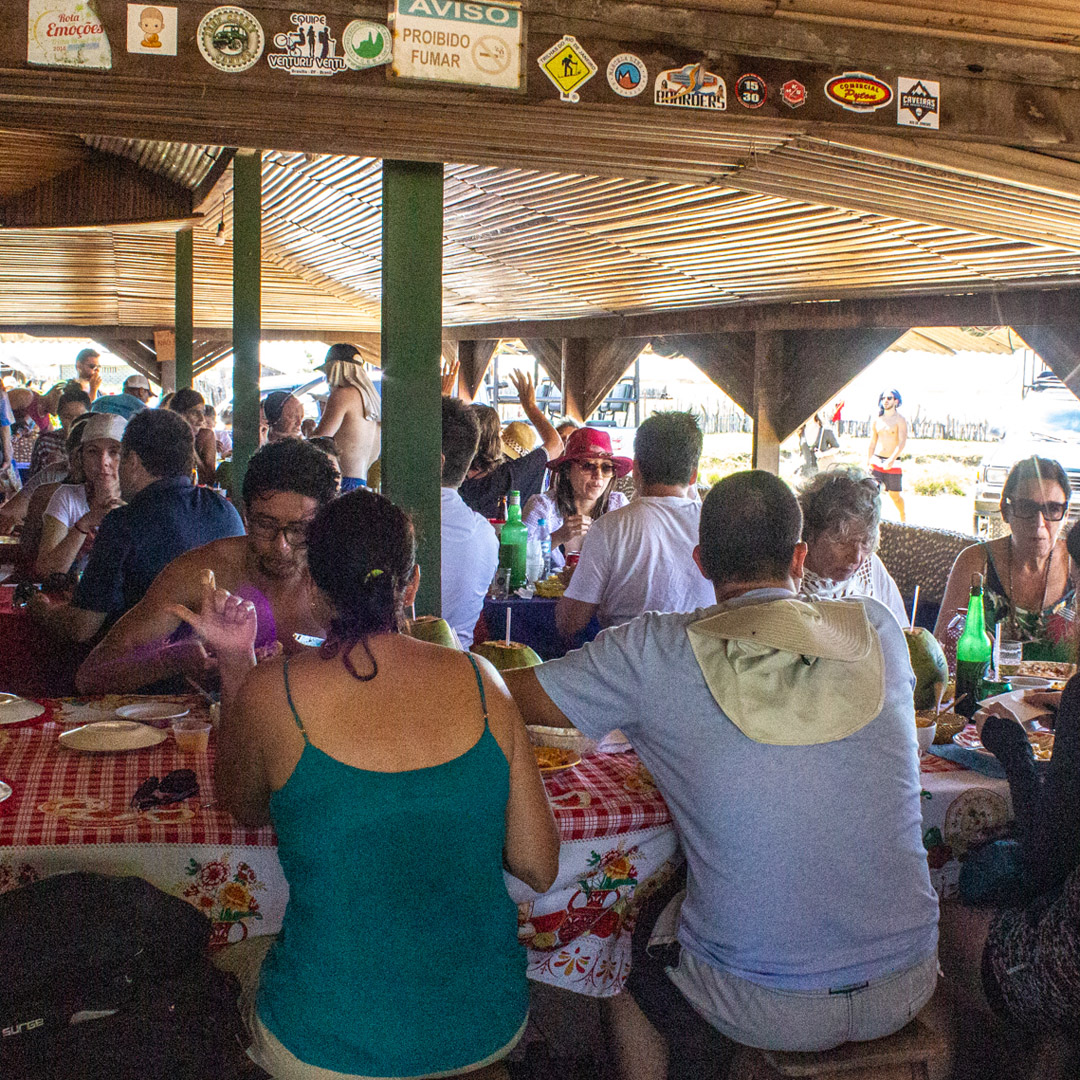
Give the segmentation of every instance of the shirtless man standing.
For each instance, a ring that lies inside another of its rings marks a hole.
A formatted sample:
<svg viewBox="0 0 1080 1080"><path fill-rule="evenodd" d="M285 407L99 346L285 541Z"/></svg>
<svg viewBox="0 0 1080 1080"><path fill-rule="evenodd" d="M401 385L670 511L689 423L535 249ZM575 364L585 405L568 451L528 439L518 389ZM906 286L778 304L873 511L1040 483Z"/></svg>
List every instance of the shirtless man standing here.
<svg viewBox="0 0 1080 1080"><path fill-rule="evenodd" d="M366 371L360 353L351 344L335 344L330 348L322 365L317 369L325 372L331 393L312 437L331 436L337 447L342 472L341 493L366 485L367 472L380 455L381 402L378 392Z"/></svg>
<svg viewBox="0 0 1080 1080"><path fill-rule="evenodd" d="M258 616L258 647L292 654L305 648L293 635L322 639L327 631L316 587L308 576L305 530L319 508L337 494L337 474L326 453L299 440L289 440L263 447L250 460L243 489L247 535L216 540L181 555L161 571L138 604L121 617L81 665L76 681L81 693L133 692L169 679L182 692L177 676L200 679L214 669L215 661L174 612L176 605L200 607L205 574L212 572L218 587L254 602Z"/></svg>
<svg viewBox="0 0 1080 1080"><path fill-rule="evenodd" d="M879 414L872 423L867 459L867 463L872 475L888 493L898 510L901 522L906 520L905 508L902 492L902 470L896 463L905 449L908 432L908 422L896 411L903 400L897 390L885 390L879 397Z"/></svg>

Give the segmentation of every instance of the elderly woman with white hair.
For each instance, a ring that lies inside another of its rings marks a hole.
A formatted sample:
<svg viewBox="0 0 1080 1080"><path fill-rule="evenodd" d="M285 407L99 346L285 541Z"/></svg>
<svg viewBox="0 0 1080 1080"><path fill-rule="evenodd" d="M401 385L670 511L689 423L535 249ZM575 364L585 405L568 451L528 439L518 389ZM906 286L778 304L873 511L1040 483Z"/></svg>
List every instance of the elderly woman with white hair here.
<svg viewBox="0 0 1080 1080"><path fill-rule="evenodd" d="M803 539L808 547L800 595L809 600L837 599L850 596L870 596L886 605L903 625L907 625L907 614L898 588L876 553L881 513L880 489L876 481L857 468L845 467L818 473L801 488L798 496L803 514Z"/></svg>

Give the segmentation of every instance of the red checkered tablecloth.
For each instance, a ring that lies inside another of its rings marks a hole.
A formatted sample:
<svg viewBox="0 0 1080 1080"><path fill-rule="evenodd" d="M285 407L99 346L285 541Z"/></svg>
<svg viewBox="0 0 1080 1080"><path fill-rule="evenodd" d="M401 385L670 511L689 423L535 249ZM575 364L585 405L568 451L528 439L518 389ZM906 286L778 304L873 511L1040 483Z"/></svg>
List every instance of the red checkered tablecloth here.
<svg viewBox="0 0 1080 1080"><path fill-rule="evenodd" d="M584 759L575 767L545 775L544 782L559 830L563 842L615 836L671 823L670 813L651 776L633 751L617 754L595 754Z"/></svg>
<svg viewBox="0 0 1080 1080"><path fill-rule="evenodd" d="M145 843L191 845L276 846L272 829L247 829L237 824L228 813L213 806L213 739L207 754L180 754L171 737L149 749L124 753L87 754L70 751L57 740L64 728L50 718L60 709L59 701L43 701L48 710L43 718L28 725L0 727L0 777L13 787L13 795L0 805L0 848L46 845L117 844ZM140 813L130 809L130 799L144 779L184 768L195 771L200 787L200 796L172 806Z"/></svg>

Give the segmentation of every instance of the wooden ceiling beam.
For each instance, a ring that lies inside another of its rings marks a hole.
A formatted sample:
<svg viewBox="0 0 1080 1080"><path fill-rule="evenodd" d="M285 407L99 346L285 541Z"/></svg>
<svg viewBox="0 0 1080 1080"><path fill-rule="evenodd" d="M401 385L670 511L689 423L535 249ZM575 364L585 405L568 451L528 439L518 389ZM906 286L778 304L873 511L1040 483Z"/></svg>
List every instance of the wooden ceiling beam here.
<svg viewBox="0 0 1080 1080"><path fill-rule="evenodd" d="M151 341L142 341L99 334L94 336L94 340L122 359L130 366L160 387L162 383L162 370Z"/></svg>
<svg viewBox="0 0 1080 1080"><path fill-rule="evenodd" d="M536 166L554 170L707 182L731 166L732 152L724 133L779 138L813 135L828 138L856 132L896 135L895 105L867 114L842 110L823 96L826 79L854 68L888 79L905 74L941 82L941 134L915 131L911 137L965 140L1064 153L1080 152L1080 86L1076 47L1013 42L1006 46L921 32L808 21L789 11L752 5L765 16L701 9L700 4L626 3L619 0L546 0L542 11L531 5L523 67L528 77L524 93L436 84L395 83L379 68L329 79L295 80L260 63L239 77L213 70L199 55L193 34L183 35L175 63L114 48L112 73L30 67L25 61L25 7L12 13L8 33L0 37L0 126L70 132L73 116L86 134L425 160ZM575 35L601 69L623 50L640 55L651 73L700 61L732 86L739 75L752 70L765 80L770 91L760 110L742 110L730 92L728 111L657 108L650 94L616 100L601 74L580 87L580 103L568 107L536 67L539 54L566 33ZM335 25L361 14L384 19L384 1L327 0L321 7ZM287 26L286 6L250 5L269 35ZM804 105L795 113L780 100L779 86L794 77L810 91ZM108 0L108 20L122 25L122 3ZM645 130L654 144L647 152L640 146Z"/></svg>
<svg viewBox="0 0 1080 1080"><path fill-rule="evenodd" d="M1048 326L1015 325L1016 331L1078 398L1080 395L1080 329L1075 324Z"/></svg>
<svg viewBox="0 0 1080 1080"><path fill-rule="evenodd" d="M717 333L713 334L691 334L654 338L652 342L653 351L664 356L684 356L690 360L748 414L752 414L754 402L754 358L755 352L754 335L750 333Z"/></svg>
<svg viewBox="0 0 1080 1080"><path fill-rule="evenodd" d="M118 340L152 340L155 332L171 328L151 325L116 325L61 323L40 324L22 322L5 324L0 323L0 333L23 333L31 336L55 338L86 338L98 340L108 337ZM354 342L366 349L374 348L377 352L379 335L370 331L326 330L321 327L302 329L277 329L263 326L261 341L316 341L332 343L336 341ZM210 343L231 344L232 328L203 326L194 328L193 339Z"/></svg>
<svg viewBox="0 0 1080 1080"><path fill-rule="evenodd" d="M562 343L560 339L542 338L520 339L525 348L540 365L551 379L556 388L561 389L562 367Z"/></svg>
<svg viewBox="0 0 1080 1080"><path fill-rule="evenodd" d="M190 190L118 156L93 151L85 162L48 179L37 186L9 197L0 207L0 227L10 229L61 229L170 223L190 223L200 219L193 212L192 194Z"/></svg>
<svg viewBox="0 0 1080 1080"><path fill-rule="evenodd" d="M1080 308L1080 287L1070 284L1055 288L1002 290L958 294L912 293L891 297L856 298L795 303L741 304L653 312L637 315L515 321L444 327L444 335L449 338L565 337L610 339L625 337L754 332L760 330L788 330L882 328L909 328L913 326L973 326L1030 324L1047 325L1072 325Z"/></svg>
<svg viewBox="0 0 1080 1080"><path fill-rule="evenodd" d="M602 402L649 343L649 338L625 338L601 343L590 360L586 373L584 405L586 416L590 415Z"/></svg>

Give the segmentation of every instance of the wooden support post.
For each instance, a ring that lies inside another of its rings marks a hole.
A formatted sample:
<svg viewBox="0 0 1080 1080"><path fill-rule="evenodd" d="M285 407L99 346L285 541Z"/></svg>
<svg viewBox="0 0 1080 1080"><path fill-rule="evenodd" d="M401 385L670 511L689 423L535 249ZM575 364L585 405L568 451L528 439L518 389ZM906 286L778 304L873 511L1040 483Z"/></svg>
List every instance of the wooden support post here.
<svg viewBox="0 0 1080 1080"><path fill-rule="evenodd" d="M582 338L564 338L562 344L562 362L561 375L562 411L564 416L579 423L585 423L585 384L588 360L588 341Z"/></svg>
<svg viewBox="0 0 1080 1080"><path fill-rule="evenodd" d="M780 442L774 424L774 414L782 389L779 384L779 376L782 366L784 339L783 333L778 331L757 331L755 335L752 460L752 468L763 469L775 474L779 473L779 454Z"/></svg>
<svg viewBox="0 0 1080 1080"><path fill-rule="evenodd" d="M248 462L259 446L261 302L261 152L238 153L234 160L233 301L233 434L232 482L234 492L240 492Z"/></svg>
<svg viewBox="0 0 1080 1080"><path fill-rule="evenodd" d="M416 611L429 615L441 612L441 430L440 365L442 327L443 165L384 159L382 177L382 362L383 374L382 491L414 517L418 538L418 560L422 573Z"/></svg>
<svg viewBox="0 0 1080 1080"><path fill-rule="evenodd" d="M160 367L162 391L163 395L177 390L176 378L175 335L172 331L154 331L154 350Z"/></svg>
<svg viewBox="0 0 1080 1080"><path fill-rule="evenodd" d="M191 388L194 376L193 366L193 230L182 230L176 234L174 277L176 384L178 388Z"/></svg>

